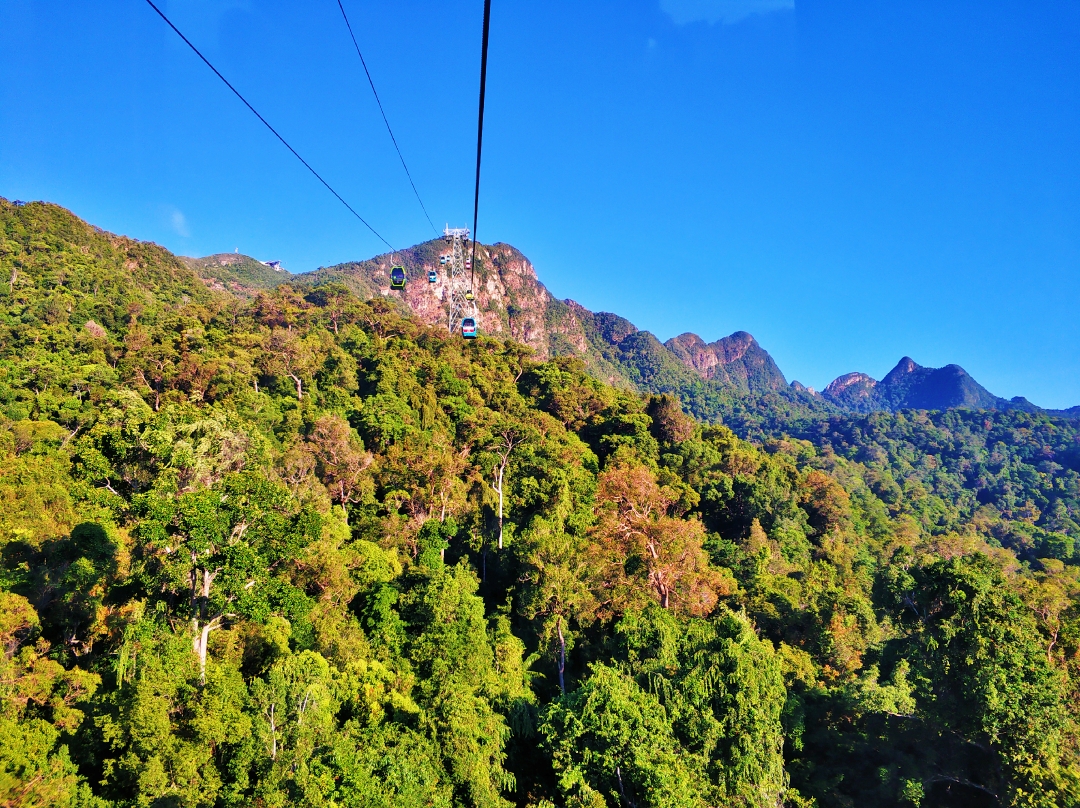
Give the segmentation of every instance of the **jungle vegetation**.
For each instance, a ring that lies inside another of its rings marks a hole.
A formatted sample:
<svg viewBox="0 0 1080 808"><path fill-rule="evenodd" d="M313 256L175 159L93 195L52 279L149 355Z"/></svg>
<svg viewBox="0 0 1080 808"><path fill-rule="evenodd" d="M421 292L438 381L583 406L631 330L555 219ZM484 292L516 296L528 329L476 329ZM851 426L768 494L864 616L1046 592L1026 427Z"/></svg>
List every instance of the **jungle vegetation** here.
<svg viewBox="0 0 1080 808"><path fill-rule="evenodd" d="M522 345L483 337L471 343L423 326L386 298L360 299L344 286L276 287L245 301L209 288L165 249L98 231L54 205L0 203L0 805L156 808L230 806L420 806L645 808L709 806L1066 806L1079 804L1080 603L1080 429L1075 421L1021 412L969 411L823 415L764 402L726 405L724 423L700 423L672 395L644 395L598 383L574 357L540 363Z"/></svg>

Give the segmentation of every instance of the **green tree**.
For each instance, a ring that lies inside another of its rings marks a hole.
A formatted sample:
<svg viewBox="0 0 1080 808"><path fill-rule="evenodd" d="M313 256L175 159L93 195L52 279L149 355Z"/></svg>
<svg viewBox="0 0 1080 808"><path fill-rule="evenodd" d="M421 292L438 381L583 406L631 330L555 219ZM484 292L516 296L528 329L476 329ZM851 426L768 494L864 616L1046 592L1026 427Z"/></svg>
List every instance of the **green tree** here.
<svg viewBox="0 0 1080 808"><path fill-rule="evenodd" d="M935 561L915 572L915 597L904 615L913 632L908 647L919 683L918 706L935 722L977 745L984 745L1001 761L1004 782L981 784L991 793L1007 792L1011 805L1051 806L1066 796L1056 792L1066 721L1062 692L1063 675L1048 662L1033 615L1009 589L998 567L985 555Z"/></svg>
<svg viewBox="0 0 1080 808"><path fill-rule="evenodd" d="M209 636L233 619L264 620L275 610L287 610L302 596L281 573L319 533L320 519L316 514L297 505L286 489L253 474L246 473L230 476L213 489L188 493L171 500L149 495L139 502L145 520L140 527L140 536L144 541L144 579L149 591L171 603L175 615L188 621L201 678L205 678Z"/></svg>

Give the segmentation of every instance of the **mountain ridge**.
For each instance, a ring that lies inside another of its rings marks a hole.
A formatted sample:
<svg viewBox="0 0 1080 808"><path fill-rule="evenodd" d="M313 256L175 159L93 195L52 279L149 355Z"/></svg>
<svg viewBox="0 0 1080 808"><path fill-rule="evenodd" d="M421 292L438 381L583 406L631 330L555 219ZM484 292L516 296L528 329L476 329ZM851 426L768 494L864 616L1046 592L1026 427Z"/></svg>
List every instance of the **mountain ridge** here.
<svg viewBox="0 0 1080 808"><path fill-rule="evenodd" d="M541 282L533 264L512 245L501 243L477 245L476 292L482 331L517 341L533 349L540 359L571 355L581 359L592 374L606 382L647 392L679 394L689 410L700 417L717 417L717 401L740 397L770 397L785 407L808 411L835 409L839 412L863 412L966 407L1037 412L1080 418L1080 405L1065 409L1043 409L1020 397L1006 399L993 395L958 365L927 369L906 356L879 382L863 372L844 374L831 382L819 393L794 380L789 384L773 358L748 332L739 331L710 343L688 331L664 342L615 313L591 311L572 300L556 298ZM176 264L190 270L208 290L248 299L286 282L309 288L339 281L363 298L392 296L389 278L390 254L295 274L273 269L256 259L237 253L223 253L199 258L175 256ZM396 259L413 279L397 302L430 326L444 322L442 278L430 286L426 280L427 269L438 267L438 256L445 248L441 240L432 240L396 253ZM139 249L153 244L105 233L60 206L44 203L75 225L89 228Z"/></svg>
<svg viewBox="0 0 1080 808"><path fill-rule="evenodd" d="M258 292L272 288L289 280L292 276L284 270L275 269L263 262L246 255L237 253L221 253L199 258L179 256L182 263L196 273L211 288L217 291L227 291L244 298L254 297Z"/></svg>
<svg viewBox="0 0 1080 808"><path fill-rule="evenodd" d="M906 409L947 409L959 407L1036 411L1080 418L1080 406L1062 410L1040 408L1021 397L1007 399L992 394L957 364L928 369L905 355L881 382L862 372L847 373L833 380L819 393L794 380L790 384L774 359L749 332L739 330L710 343L690 331L664 341L619 315L608 312L594 312L569 299L558 299L542 282L532 262L512 245L500 242L490 245L477 244L476 293L481 331L511 338L532 347L540 358L579 356L594 375L609 383L632 386L646 392L673 393L692 400L712 395L779 396L806 408L832 407L845 412L896 411ZM438 238L398 252L394 257L415 281L408 283L399 301L430 326L444 321L443 296L446 290L441 272L435 285L426 282L427 270L440 268L438 257L446 248ZM348 262L289 277L289 281L303 285L342 281L361 296L380 295L392 298L389 276L392 255L384 254L362 261Z"/></svg>
<svg viewBox="0 0 1080 808"><path fill-rule="evenodd" d="M709 344L695 334L684 334L665 342L615 313L590 311L572 299L559 299L549 291L526 256L512 246L501 242L490 245L477 244L475 295L482 333L508 336L533 348L541 359L559 356L578 356L596 376L609 383L629 385L648 391L676 393L703 386L754 395L790 391L787 381L773 359L748 332L740 331ZM291 281L303 285L343 282L361 296L378 295L394 298L388 274L393 261L405 267L408 283L398 299L424 322L432 326L445 321L444 304L446 289L442 272L434 284L427 283L427 271L440 268L438 257L446 249L442 240L432 240L395 253L318 269L313 272L291 276Z"/></svg>

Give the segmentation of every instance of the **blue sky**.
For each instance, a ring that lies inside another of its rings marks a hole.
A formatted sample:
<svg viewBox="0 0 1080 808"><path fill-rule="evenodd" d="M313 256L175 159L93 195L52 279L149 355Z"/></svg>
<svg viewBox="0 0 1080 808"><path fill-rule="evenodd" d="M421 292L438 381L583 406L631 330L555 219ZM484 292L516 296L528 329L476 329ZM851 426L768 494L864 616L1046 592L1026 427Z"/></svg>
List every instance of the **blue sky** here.
<svg viewBox="0 0 1080 808"><path fill-rule="evenodd" d="M622 315L664 339L689 330L711 341L739 329L752 332L789 377L820 388L840 373L859 370L880 378L906 353L923 365L961 364L993 392L1055 407L1080 404L1080 7L1076 0L841 2L790 0L596 0L494 1L479 238L512 243L530 257L553 294ZM141 0L3 0L0 7L0 196L57 201L99 226L194 255L239 250L301 271L382 252L381 245L279 145ZM385 133L334 0L171 0L161 3L177 24L352 205L395 245L415 244L431 235ZM438 225L470 222L481 2L344 2L417 185Z"/></svg>

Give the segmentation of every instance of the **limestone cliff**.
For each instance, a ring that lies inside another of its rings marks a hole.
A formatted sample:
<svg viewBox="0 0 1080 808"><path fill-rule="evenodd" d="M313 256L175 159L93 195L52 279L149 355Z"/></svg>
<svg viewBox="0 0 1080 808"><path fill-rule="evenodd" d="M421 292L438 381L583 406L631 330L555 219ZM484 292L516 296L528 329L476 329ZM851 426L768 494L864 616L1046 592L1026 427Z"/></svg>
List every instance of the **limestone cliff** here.
<svg viewBox="0 0 1080 808"><path fill-rule="evenodd" d="M686 333L668 340L665 344L683 363L697 372L702 378L721 382L747 392L759 392L781 390L788 386L786 380L773 359L757 342L752 335L744 331L739 331L712 343L706 343L696 334Z"/></svg>
<svg viewBox="0 0 1080 808"><path fill-rule="evenodd" d="M552 355L552 339L557 334L563 334L570 344L584 350L584 337L569 317L560 323L549 323L549 314L555 299L539 281L533 265L517 250L508 244L499 243L492 245L477 245L474 279L480 333L504 336L529 345L542 359ZM399 299L426 324L448 326L446 302L449 294L444 268L438 258L448 249L442 240L433 240L394 254L384 254L368 260L341 264L296 277L297 282L318 284L336 280L346 283L363 296L379 295ZM401 292L391 290L389 272L393 265L402 265L406 269L407 287ZM438 276L435 284L428 281L428 270L435 270Z"/></svg>
<svg viewBox="0 0 1080 808"><path fill-rule="evenodd" d="M481 333L509 337L528 345L543 359L558 356L579 356L594 375L610 383L657 391L679 391L694 386L699 378L720 387L754 393L786 389L787 383L773 360L751 335L741 331L710 344L689 333L664 343L616 314L589 311L572 300L558 300L542 284L533 265L520 251L502 242L491 245L477 245L474 290ZM425 323L449 327L446 306L448 291L439 257L447 249L443 240L433 240L394 254L385 254L366 261L351 262L295 277L296 282L309 285L339 280L363 296L380 295L399 300ZM389 272L395 263L406 268L407 287L401 292L391 290ZM433 284L426 280L430 269L436 270L438 280Z"/></svg>

